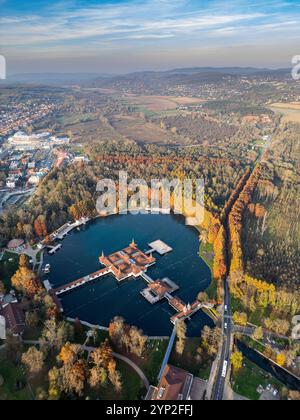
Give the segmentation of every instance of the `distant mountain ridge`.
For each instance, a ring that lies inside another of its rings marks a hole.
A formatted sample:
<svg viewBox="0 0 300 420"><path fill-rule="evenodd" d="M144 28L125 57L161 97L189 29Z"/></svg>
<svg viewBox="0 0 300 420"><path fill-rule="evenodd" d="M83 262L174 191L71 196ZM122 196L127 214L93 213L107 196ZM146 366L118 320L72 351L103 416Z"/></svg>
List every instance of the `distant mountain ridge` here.
<svg viewBox="0 0 300 420"><path fill-rule="evenodd" d="M56 72L38 73L27 73L15 74L8 77L7 82L11 83L15 82L20 83L33 83L66 84L81 83L94 86L110 85L115 82L145 81L162 80L181 83L181 81L188 84L206 81L215 81L223 77L230 76L237 77L262 75L279 76L283 76L290 72L290 69L275 69L248 67L192 67L190 68L182 68L160 71L141 71L124 74L120 74L92 73L60 73Z"/></svg>

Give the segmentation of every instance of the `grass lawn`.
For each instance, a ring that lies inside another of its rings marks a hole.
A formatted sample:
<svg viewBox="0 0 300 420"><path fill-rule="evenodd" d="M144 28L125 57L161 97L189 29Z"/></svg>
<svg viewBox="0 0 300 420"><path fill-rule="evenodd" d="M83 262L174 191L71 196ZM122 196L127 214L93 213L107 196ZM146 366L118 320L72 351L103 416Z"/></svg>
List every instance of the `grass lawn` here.
<svg viewBox="0 0 300 420"><path fill-rule="evenodd" d="M260 384L265 388L270 384L276 388L280 390L282 386L279 382L275 380L262 370L248 360L244 358L244 366L239 372L233 373L232 380L232 386L234 391L239 394L251 400L259 400L260 394L256 391Z"/></svg>
<svg viewBox="0 0 300 420"><path fill-rule="evenodd" d="M10 362L5 360L1 360L0 365L0 374L4 380L3 386L0 386L0 400L32 400L32 396L27 386L20 390L17 390L17 382L20 381L26 384L26 379L20 367L16 367Z"/></svg>
<svg viewBox="0 0 300 420"><path fill-rule="evenodd" d="M213 277L213 257L214 259L213 245L211 244L207 244L201 243L200 248L200 256L208 266L210 268L211 272L211 282L210 286L204 291L208 294L208 296L211 300L215 300L217 297L217 283Z"/></svg>
<svg viewBox="0 0 300 420"><path fill-rule="evenodd" d="M0 277L2 281L3 281L7 291L11 291L11 278L16 272L18 268L19 264L19 255L13 253L5 252L2 259L0 263Z"/></svg>
<svg viewBox="0 0 300 420"><path fill-rule="evenodd" d="M149 340L147 345L147 349L145 357L141 361L141 363L138 363L141 368L152 385L157 385L157 378L160 371L161 366L168 344L168 340Z"/></svg>
<svg viewBox="0 0 300 420"><path fill-rule="evenodd" d="M64 116L59 119L59 123L63 125L64 126L69 126L77 124L96 120L98 116L94 113L78 113L74 112L74 113L64 115Z"/></svg>
<svg viewBox="0 0 300 420"><path fill-rule="evenodd" d="M182 369L188 371L194 375L202 379L207 380L209 377L211 369L212 361L208 361L203 363L199 363L196 358L197 354L197 349L199 348L201 340L200 338L188 338L185 347L183 355L181 356L176 353L175 345L170 358L170 364Z"/></svg>
<svg viewBox="0 0 300 420"><path fill-rule="evenodd" d="M239 300L232 296L231 299L231 305L232 313L239 312L246 312L246 311L243 305L240 300Z"/></svg>

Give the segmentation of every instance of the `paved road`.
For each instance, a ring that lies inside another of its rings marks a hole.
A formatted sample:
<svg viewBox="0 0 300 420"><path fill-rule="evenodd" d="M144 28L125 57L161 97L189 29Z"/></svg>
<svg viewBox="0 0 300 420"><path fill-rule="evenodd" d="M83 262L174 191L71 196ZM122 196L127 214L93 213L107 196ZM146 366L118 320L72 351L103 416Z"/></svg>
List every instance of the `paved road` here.
<svg viewBox="0 0 300 420"><path fill-rule="evenodd" d="M227 362L229 367L231 355L231 342L232 332L231 309L231 303L229 285L228 278L224 282L224 290L225 294L224 299L224 310L223 333L223 342L221 356L219 363L219 367L215 386L213 394L213 400L223 400L224 390L225 389L226 377L224 377L223 372L224 362Z"/></svg>
<svg viewBox="0 0 300 420"><path fill-rule="evenodd" d="M235 325L234 328L234 332L237 333L244 335L251 336L252 336L256 329L256 327L246 326L246 327ZM264 339L267 340L268 338L271 339L279 339L288 340L292 337L289 337L271 332L266 330L264 330Z"/></svg>

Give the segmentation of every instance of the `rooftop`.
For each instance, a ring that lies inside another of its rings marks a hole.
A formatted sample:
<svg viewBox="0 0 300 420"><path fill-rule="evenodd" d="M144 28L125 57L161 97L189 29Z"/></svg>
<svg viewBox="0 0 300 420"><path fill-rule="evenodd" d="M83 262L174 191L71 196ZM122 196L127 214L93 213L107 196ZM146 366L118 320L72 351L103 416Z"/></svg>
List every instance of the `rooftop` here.
<svg viewBox="0 0 300 420"><path fill-rule="evenodd" d="M128 247L122 250L112 254L108 256L102 255L99 260L105 267L110 268L117 280L121 281L133 276L136 277L140 276L144 272L146 272L148 268L156 262L155 258L152 257L152 255L147 255L143 252L137 248L137 246L134 241L128 246Z"/></svg>
<svg viewBox="0 0 300 420"><path fill-rule="evenodd" d="M161 255L164 255L172 251L173 249L166 244L162 241L160 239L149 244L150 248L154 251Z"/></svg>
<svg viewBox="0 0 300 420"><path fill-rule="evenodd" d="M25 319L23 311L19 303L17 302L11 302L13 303L9 303L2 306L0 304L0 316L4 316L6 323L6 329L10 330L13 334L18 335L22 334L25 328Z"/></svg>
<svg viewBox="0 0 300 420"><path fill-rule="evenodd" d="M157 400L166 401L186 400L188 399L193 381L193 375L183 370L178 368L171 365L167 365L164 371L158 387L151 387L146 397L146 400Z"/></svg>

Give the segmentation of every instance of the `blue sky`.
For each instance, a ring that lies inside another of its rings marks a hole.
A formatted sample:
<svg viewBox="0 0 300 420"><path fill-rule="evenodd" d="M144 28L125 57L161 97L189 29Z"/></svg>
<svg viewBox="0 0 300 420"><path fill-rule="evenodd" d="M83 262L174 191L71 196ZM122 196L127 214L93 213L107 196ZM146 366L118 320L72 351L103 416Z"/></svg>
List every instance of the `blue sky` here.
<svg viewBox="0 0 300 420"><path fill-rule="evenodd" d="M42 0L0 0L0 53L6 56L9 65L14 72L31 71L74 71L123 72L146 69L165 69L175 67L218 65L245 65L277 67L290 65L291 57L300 53L300 0L274 0L258 1L234 0L230 1L220 0L114 0L107 1L95 0L60 0L56 1Z"/></svg>

